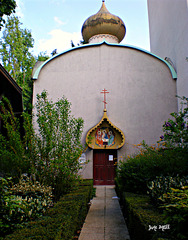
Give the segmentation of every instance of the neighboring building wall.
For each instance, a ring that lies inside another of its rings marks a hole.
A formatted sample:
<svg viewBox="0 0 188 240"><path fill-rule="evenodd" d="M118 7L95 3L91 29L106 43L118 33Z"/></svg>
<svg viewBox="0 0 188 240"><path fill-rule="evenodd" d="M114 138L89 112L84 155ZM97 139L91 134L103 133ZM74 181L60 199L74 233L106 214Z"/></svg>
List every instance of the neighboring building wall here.
<svg viewBox="0 0 188 240"><path fill-rule="evenodd" d="M16 117L20 119L21 125L21 130L20 130L22 135L24 134L22 126L22 121L23 121L21 116L23 112L22 92L22 90L14 80L0 63L0 99L1 101L2 97L7 97L10 102L13 109L13 111ZM4 135L6 133L0 118L0 133L1 131Z"/></svg>
<svg viewBox="0 0 188 240"><path fill-rule="evenodd" d="M188 97L188 0L148 0L149 25L150 31L150 40L151 52L163 58L167 57L171 59L177 72L177 96L184 96Z"/></svg>
<svg viewBox="0 0 188 240"><path fill-rule="evenodd" d="M72 104L72 114L76 117L82 117L84 120L83 144L84 143L87 132L100 121L103 115L103 96L100 92L105 88L109 91L107 98L107 114L111 122L125 133L125 144L118 152L118 157L135 152L133 144L137 144L144 140L149 144L156 143L162 133L162 126L164 121L168 119L171 112L177 111L176 86L176 82L173 78L170 70L166 63L150 54L134 48L111 44L104 44L87 45L73 49L63 54L58 55L44 65L39 73L38 79L34 83L34 105L36 102L36 94L41 93L44 89L48 91L50 98L55 101L65 95ZM84 167L84 177L92 178L92 155L92 150L88 150L86 156L90 161L88 165Z"/></svg>

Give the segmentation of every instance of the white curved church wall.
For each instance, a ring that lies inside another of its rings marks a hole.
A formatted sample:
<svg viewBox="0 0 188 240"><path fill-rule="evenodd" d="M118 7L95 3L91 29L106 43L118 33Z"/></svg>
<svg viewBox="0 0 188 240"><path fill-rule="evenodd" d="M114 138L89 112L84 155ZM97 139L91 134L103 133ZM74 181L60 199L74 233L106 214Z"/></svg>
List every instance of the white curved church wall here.
<svg viewBox="0 0 188 240"><path fill-rule="evenodd" d="M50 98L55 101L65 95L72 104L72 114L76 117L82 117L84 120L83 144L87 131L99 122L103 115L103 96L100 92L105 88L110 92L107 96L107 114L111 122L123 131L125 135L126 141L125 145L118 152L119 157L125 154L129 155L135 151L132 144L137 144L144 140L149 144L156 143L162 133L162 126L164 121L168 119L171 112L177 111L176 86L176 81L172 78L170 70L165 63L150 55L136 49L117 46L109 46L103 43L102 45L79 48L59 56L48 62L41 70L38 78L34 83L34 104L36 101L36 94L41 93L44 89L48 91ZM85 167L84 176L88 178L92 178L92 150L87 150L87 159L91 160L89 164Z"/></svg>

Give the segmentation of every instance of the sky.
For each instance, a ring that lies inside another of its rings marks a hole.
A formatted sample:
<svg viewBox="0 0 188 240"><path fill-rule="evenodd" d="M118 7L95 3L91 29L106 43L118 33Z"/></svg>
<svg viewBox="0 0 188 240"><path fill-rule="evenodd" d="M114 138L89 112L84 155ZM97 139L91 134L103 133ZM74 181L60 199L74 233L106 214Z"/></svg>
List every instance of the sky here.
<svg viewBox="0 0 188 240"><path fill-rule="evenodd" d="M98 12L102 4L102 0L16 0L17 5L16 12L20 19L20 22L23 23L22 28L26 28L31 31L33 37L35 42L33 50L33 54L36 56L41 52L46 52L49 56L53 50L56 49L58 53L71 48L71 41L72 39L75 45L82 39L81 30L83 24L86 19L92 15ZM106 0L105 3L107 8L111 13L120 17L124 21L126 28L126 35L121 44L132 45L146 50L150 50L149 37L148 15L147 8L147 0Z"/></svg>

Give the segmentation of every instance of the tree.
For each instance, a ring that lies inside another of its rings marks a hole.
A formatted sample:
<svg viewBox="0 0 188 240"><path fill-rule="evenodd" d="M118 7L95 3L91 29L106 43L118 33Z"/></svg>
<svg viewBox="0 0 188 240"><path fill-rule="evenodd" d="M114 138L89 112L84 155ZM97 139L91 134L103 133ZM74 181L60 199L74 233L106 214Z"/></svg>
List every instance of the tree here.
<svg viewBox="0 0 188 240"><path fill-rule="evenodd" d="M54 49L51 54L53 56L57 54L58 54L57 51L57 49Z"/></svg>
<svg viewBox="0 0 188 240"><path fill-rule="evenodd" d="M0 165L1 173L5 176L11 176L19 179L22 173L26 173L43 183L54 187L54 192L57 197L59 192L64 193L70 190L74 185L78 177L78 172L80 168L80 165L78 160L83 151L83 147L81 143L81 139L84 121L80 118L75 118L71 113L71 104L64 96L55 103L48 99L46 90L39 95L37 95L36 114L38 126L38 132L35 132L32 122L32 117L28 114L24 112L24 124L25 136L22 138L19 131L20 125L18 120L14 115L13 111L8 99L4 98L0 102L0 106L1 110L0 115L7 133L6 136L0 133Z"/></svg>
<svg viewBox="0 0 188 240"><path fill-rule="evenodd" d="M81 41L78 43L77 42L77 46L79 46L87 44L88 43L83 40L79 40ZM71 41L71 45L72 49L73 47L77 47L76 46L73 41L72 39Z"/></svg>
<svg viewBox="0 0 188 240"><path fill-rule="evenodd" d="M45 61L51 57L49 55L48 57L46 50L45 52L41 52L38 54L37 61Z"/></svg>
<svg viewBox="0 0 188 240"><path fill-rule="evenodd" d="M32 69L35 63L35 57L31 54L30 50L34 45L34 41L31 34L31 31L21 28L21 24L18 17L13 15L7 19L3 33L3 37L0 41L0 54L3 65L5 68L15 80L19 86L23 88L23 96L24 110L30 112L31 112L32 106L31 104L32 100L33 84L31 79Z"/></svg>
<svg viewBox="0 0 188 240"><path fill-rule="evenodd" d="M37 95L37 102L36 106L37 112L38 134L36 134L37 151L38 153L34 168L37 174L44 183L50 184L55 187L58 192L58 185L65 186L63 191L67 191L71 187L75 180L78 176L78 172L80 165L78 159L81 155L83 148L81 142L81 136L83 131L83 127L84 121L80 118L74 118L71 114L71 103L64 97L63 97L54 103L50 100L48 100L46 91L42 91L41 95Z"/></svg>
<svg viewBox="0 0 188 240"><path fill-rule="evenodd" d="M15 12L16 5L16 1L14 0L0 0L0 31L2 26L3 26L3 23L5 23L5 20L3 19L3 15L8 15L8 17L11 13Z"/></svg>

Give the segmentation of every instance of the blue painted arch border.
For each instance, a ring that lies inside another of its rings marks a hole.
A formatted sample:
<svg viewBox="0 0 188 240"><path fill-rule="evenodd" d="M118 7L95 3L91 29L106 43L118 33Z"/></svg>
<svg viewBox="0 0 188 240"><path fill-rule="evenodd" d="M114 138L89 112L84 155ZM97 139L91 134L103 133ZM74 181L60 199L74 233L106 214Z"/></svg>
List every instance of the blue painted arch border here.
<svg viewBox="0 0 188 240"><path fill-rule="evenodd" d="M35 70L32 77L33 80L37 80L41 70L47 63L60 56L71 51L73 51L79 49L88 47L97 46L104 44L109 45L107 46L112 46L128 48L134 49L150 55L156 58L166 64L170 71L173 79L177 79L177 74L175 70L167 61L152 53L148 51L134 46L128 45L123 45L114 43L110 43L105 40L99 43L87 44L86 44L79 46L71 48L60 53L48 59Z"/></svg>

